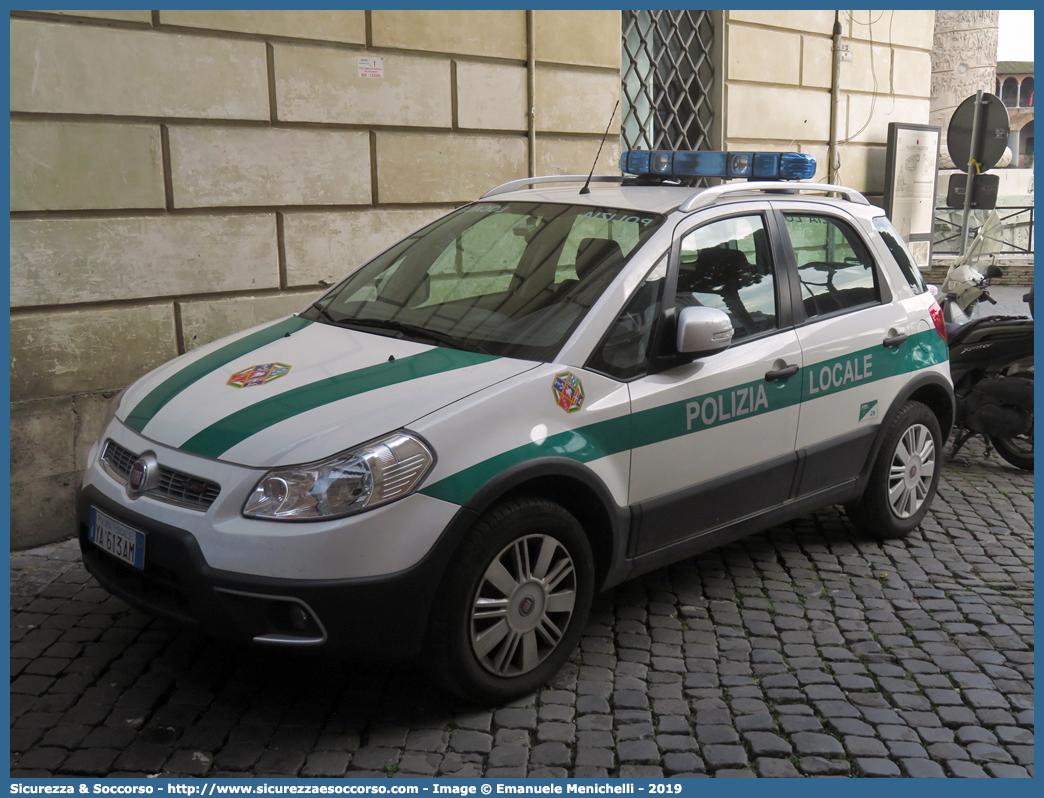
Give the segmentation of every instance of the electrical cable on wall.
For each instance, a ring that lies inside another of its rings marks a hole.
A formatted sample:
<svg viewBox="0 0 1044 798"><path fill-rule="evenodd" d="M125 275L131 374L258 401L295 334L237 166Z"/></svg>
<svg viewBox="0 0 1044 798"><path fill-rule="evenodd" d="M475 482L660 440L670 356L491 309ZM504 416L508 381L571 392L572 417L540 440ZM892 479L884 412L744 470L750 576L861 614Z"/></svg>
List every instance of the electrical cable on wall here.
<svg viewBox="0 0 1044 798"><path fill-rule="evenodd" d="M857 132L851 134L838 144L849 144L868 128L874 117L879 91L879 82L876 74L873 33L872 28L874 24L881 21L885 12L882 10L876 19L870 19L870 13L868 10L868 20L864 22L860 21L849 11L845 12L849 20L855 24L866 26L868 30L871 75L873 80L873 89L871 95L871 105L867 120ZM889 53L891 53L893 47L892 36L892 28L896 14L892 10L888 27L887 42ZM835 157L834 165L836 178L840 183L842 163L839 149ZM892 107L888 115L895 111L895 91L890 89L888 93L892 101Z"/></svg>

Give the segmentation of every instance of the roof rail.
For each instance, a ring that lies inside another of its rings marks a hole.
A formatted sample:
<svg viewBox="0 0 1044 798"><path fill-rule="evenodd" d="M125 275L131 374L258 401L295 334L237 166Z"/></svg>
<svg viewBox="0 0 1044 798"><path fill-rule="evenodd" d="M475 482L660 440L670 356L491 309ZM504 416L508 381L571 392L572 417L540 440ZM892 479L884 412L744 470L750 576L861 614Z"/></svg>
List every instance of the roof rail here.
<svg viewBox="0 0 1044 798"><path fill-rule="evenodd" d="M547 183L585 183L588 179L588 175L550 175L548 176L528 177L507 182L487 191L480 199L484 199L501 194L519 190L528 186ZM620 183L624 180L624 176L595 175L590 178L591 182L609 182Z"/></svg>
<svg viewBox="0 0 1044 798"><path fill-rule="evenodd" d="M736 193L755 192L790 193L809 192L839 194L849 201L870 206L869 201L859 192L849 188L831 184L783 182L779 181L753 181L742 183L728 183L703 189L693 195L679 206L678 210L684 213L690 212L713 204L724 195Z"/></svg>

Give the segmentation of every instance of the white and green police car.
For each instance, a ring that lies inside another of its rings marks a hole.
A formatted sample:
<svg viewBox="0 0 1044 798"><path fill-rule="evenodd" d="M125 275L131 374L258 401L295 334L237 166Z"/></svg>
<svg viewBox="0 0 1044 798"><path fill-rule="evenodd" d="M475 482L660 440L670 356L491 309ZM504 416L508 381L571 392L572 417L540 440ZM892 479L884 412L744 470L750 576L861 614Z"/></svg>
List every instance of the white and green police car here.
<svg viewBox="0 0 1044 798"><path fill-rule="evenodd" d="M904 244L882 211L848 188L780 180L812 176L815 162L799 154L630 152L622 157L623 178L538 178L507 183L408 237L357 270L302 313L206 345L157 369L120 394L90 459L78 501L84 562L103 587L141 609L232 640L420 660L447 688L470 699L495 701L528 693L555 673L576 646L596 591L826 505L843 503L856 524L883 537L901 537L919 525L933 497L954 411L942 317ZM694 189L696 176L768 178Z"/></svg>

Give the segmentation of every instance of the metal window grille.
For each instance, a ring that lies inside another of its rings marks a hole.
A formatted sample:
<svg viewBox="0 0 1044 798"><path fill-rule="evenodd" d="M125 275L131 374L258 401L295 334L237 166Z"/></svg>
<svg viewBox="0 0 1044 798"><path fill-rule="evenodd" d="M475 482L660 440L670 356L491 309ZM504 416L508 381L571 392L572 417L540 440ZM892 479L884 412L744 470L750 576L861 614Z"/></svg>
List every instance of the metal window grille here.
<svg viewBox="0 0 1044 798"><path fill-rule="evenodd" d="M624 10L622 14L622 61L623 149L709 149L714 113L711 101L714 72L711 54L715 34L712 11Z"/></svg>

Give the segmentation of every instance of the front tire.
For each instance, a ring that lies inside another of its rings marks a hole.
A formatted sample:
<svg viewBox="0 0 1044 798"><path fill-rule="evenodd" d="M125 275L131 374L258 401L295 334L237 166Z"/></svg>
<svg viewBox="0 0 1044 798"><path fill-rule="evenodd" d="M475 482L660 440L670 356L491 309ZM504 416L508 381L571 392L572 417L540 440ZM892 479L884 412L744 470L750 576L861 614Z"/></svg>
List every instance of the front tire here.
<svg viewBox="0 0 1044 798"><path fill-rule="evenodd" d="M943 445L939 423L934 413L923 403L911 401L903 405L889 424L882 446L873 467L863 495L858 501L845 506L849 517L864 532L887 539L900 539L905 537L921 523L935 495L939 478Z"/></svg>
<svg viewBox="0 0 1044 798"><path fill-rule="evenodd" d="M593 596L594 570L590 545L578 521L562 507L544 499L524 498L500 504L481 518L464 538L436 601L427 641L436 679L451 692L473 703L500 703L531 693L553 676L573 652L588 617Z"/></svg>

